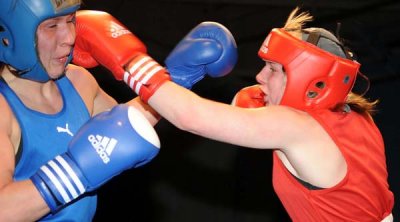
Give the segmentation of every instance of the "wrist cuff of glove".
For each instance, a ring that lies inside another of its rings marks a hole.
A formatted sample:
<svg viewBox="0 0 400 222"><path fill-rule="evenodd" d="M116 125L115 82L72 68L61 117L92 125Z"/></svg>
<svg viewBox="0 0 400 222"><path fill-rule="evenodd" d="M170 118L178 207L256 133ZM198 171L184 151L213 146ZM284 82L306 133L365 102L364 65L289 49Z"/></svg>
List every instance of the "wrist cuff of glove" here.
<svg viewBox="0 0 400 222"><path fill-rule="evenodd" d="M129 64L126 71L124 75L124 81L130 88L134 90L136 94L140 96L143 101L147 103L148 99L154 94L154 92L166 81L172 80L171 79L166 69L159 64L150 57L145 54L138 54Z"/></svg>
<svg viewBox="0 0 400 222"><path fill-rule="evenodd" d="M55 197L41 177L40 177L38 173L36 173L30 178L33 183L50 209L52 213L56 212L61 205L62 207L62 205Z"/></svg>
<svg viewBox="0 0 400 222"><path fill-rule="evenodd" d="M139 90L140 90L138 94L139 94L143 102L148 103L148 101L151 97L158 89L161 85L163 85L166 81L170 81L170 76L165 72L162 73L156 76L145 85L142 85Z"/></svg>
<svg viewBox="0 0 400 222"><path fill-rule="evenodd" d="M83 183L80 178L84 178L78 172L80 172L73 162L67 154L63 154L54 158L41 167L31 178L32 181L53 213L61 206L70 202L75 199L86 191L85 187Z"/></svg>

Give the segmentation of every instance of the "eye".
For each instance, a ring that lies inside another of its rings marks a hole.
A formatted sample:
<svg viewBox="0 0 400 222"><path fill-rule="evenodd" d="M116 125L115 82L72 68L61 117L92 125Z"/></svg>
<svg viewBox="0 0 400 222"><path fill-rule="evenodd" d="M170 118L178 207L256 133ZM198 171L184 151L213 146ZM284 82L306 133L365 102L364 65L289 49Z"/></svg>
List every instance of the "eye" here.
<svg viewBox="0 0 400 222"><path fill-rule="evenodd" d="M48 29L52 29L57 27L57 22L56 22L53 20L48 20L50 21L46 21L39 25L39 27L42 27Z"/></svg>
<svg viewBox="0 0 400 222"><path fill-rule="evenodd" d="M271 72L275 72L278 70L273 66L275 65L271 62L266 62L266 64L269 68Z"/></svg>
<svg viewBox="0 0 400 222"><path fill-rule="evenodd" d="M76 16L75 15L71 15L69 19L68 17L67 23L71 23L75 24L76 22Z"/></svg>
<svg viewBox="0 0 400 222"><path fill-rule="evenodd" d="M46 27L49 28L56 28L57 26L57 24L50 24Z"/></svg>

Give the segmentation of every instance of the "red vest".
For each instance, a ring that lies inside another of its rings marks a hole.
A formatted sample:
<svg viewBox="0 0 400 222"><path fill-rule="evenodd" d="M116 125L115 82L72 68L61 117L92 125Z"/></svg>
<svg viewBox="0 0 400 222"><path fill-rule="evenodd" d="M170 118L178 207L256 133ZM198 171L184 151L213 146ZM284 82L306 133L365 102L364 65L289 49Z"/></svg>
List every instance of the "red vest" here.
<svg viewBox="0 0 400 222"><path fill-rule="evenodd" d="M276 153L274 153L273 176L273 182L274 188L289 215L294 222L319 222L332 221L376 222L381 220L391 213L394 203L394 198L393 194L389 189L387 178L388 177L383 139L378 129L371 119L369 120L354 112L347 114L339 113L335 113L328 110L319 110L310 113L324 128L329 134L338 146L347 162L347 173L344 179L334 187L320 190L308 190L293 177L280 160Z"/></svg>

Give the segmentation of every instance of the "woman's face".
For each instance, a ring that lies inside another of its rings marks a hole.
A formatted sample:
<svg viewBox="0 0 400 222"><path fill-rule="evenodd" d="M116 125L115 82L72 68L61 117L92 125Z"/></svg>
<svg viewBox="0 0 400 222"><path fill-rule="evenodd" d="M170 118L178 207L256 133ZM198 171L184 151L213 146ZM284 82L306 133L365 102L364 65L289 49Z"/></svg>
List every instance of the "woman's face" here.
<svg viewBox="0 0 400 222"><path fill-rule="evenodd" d="M68 58L72 50L75 40L76 36L75 29L75 13L67 15L51 18L44 21L38 26L37 33L37 49L40 61L51 79L55 79L63 75Z"/></svg>
<svg viewBox="0 0 400 222"><path fill-rule="evenodd" d="M261 85L261 89L266 95L265 101L269 104L274 105L278 105L282 98L286 85L286 75L281 64L268 61L265 61L265 65L261 71L256 75L257 82Z"/></svg>

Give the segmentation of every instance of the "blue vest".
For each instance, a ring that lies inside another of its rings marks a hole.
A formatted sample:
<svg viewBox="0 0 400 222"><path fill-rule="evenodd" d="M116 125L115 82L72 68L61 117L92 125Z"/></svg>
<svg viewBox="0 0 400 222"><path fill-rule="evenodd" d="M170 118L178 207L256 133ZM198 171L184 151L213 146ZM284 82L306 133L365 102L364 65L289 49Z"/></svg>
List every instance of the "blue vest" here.
<svg viewBox="0 0 400 222"><path fill-rule="evenodd" d="M88 110L82 99L70 81L66 76L56 81L56 83L63 99L63 107L61 111L55 114L44 114L26 107L8 85L2 79L0 82L0 91L6 99L17 119L22 132L22 138L19 152L22 151L19 160L16 165L14 176L16 181L29 179L42 165L57 155L67 151L67 145L73 136L78 130L90 117ZM45 216L39 221L76 221L78 222L91 221L95 213L97 201L97 196L92 194L86 194L73 203L68 205L53 215L51 214Z"/></svg>

